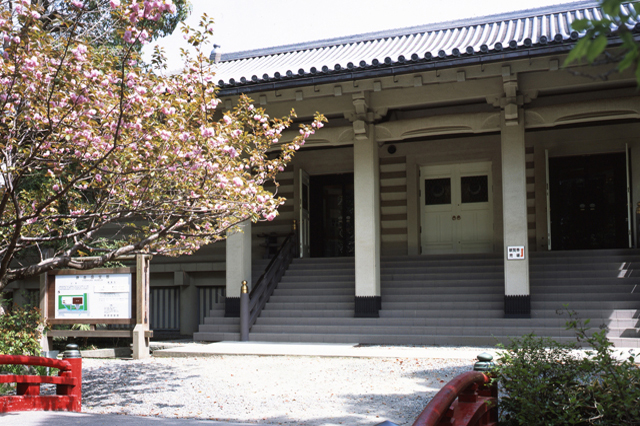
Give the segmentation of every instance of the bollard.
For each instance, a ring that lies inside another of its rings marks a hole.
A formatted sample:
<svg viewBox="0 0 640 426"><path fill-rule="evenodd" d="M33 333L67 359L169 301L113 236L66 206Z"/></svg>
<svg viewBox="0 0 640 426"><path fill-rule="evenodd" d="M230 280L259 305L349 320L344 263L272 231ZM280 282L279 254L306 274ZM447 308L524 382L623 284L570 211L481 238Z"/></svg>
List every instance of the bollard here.
<svg viewBox="0 0 640 426"><path fill-rule="evenodd" d="M244 342L249 340L249 318L250 314L249 309L249 296L248 291L247 282L246 280L242 282L240 302L240 340Z"/></svg>
<svg viewBox="0 0 640 426"><path fill-rule="evenodd" d="M71 364L72 369L69 371L61 372L60 376L77 378L77 386L63 385L57 385L57 395L67 395L75 397L70 408L72 411L81 412L82 384L82 357L77 344L67 344L63 355L63 359Z"/></svg>
<svg viewBox="0 0 640 426"><path fill-rule="evenodd" d="M489 372L495 367L495 363L493 361L492 363L493 357L490 353L485 352L477 355L478 362L475 363L473 369L475 371L485 372Z"/></svg>

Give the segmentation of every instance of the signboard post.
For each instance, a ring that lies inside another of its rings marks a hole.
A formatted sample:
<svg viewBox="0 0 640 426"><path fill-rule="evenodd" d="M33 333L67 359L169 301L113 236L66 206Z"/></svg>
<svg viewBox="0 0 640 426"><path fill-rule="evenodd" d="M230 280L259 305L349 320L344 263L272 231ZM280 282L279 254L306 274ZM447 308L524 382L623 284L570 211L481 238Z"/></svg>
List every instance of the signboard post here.
<svg viewBox="0 0 640 426"><path fill-rule="evenodd" d="M41 278L41 311L50 324L132 324L134 330L95 330L89 331L67 330L50 330L47 337L60 336L99 337L123 337L127 335L133 338L133 358L137 359L149 357L149 338L151 334L149 323L149 264L151 256L147 255L135 255L136 266L128 268L103 268L85 271L73 270L63 270L50 272ZM43 350L48 350L48 343L43 341Z"/></svg>

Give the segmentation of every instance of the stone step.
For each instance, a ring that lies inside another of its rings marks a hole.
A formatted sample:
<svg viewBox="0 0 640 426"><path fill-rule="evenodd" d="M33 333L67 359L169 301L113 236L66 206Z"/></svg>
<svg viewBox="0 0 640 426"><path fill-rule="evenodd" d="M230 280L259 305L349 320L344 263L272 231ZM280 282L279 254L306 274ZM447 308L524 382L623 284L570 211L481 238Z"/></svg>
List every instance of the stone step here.
<svg viewBox="0 0 640 426"><path fill-rule="evenodd" d="M297 275L285 274L282 278L281 283L291 282L302 283L318 283L338 281L345 282L350 282L355 283L355 274L347 275L325 275L321 274L313 275Z"/></svg>
<svg viewBox="0 0 640 426"><path fill-rule="evenodd" d="M580 278L587 278L594 279L598 278L621 279L623 278L618 278L620 271L616 270L583 270L561 271L539 271L531 268L530 277L531 280L544 279L549 279Z"/></svg>
<svg viewBox="0 0 640 426"><path fill-rule="evenodd" d="M439 318L444 316L456 318L476 318L480 317L487 318L504 318L504 311L502 303L499 308L488 309L480 311L476 309L461 309L461 307L449 309L444 312L442 310L430 309L420 309L404 307L395 308L385 307L379 312L380 318Z"/></svg>
<svg viewBox="0 0 640 426"><path fill-rule="evenodd" d="M421 310L440 311L441 315L449 315L448 311L457 309L460 310L467 310L481 312L498 309L503 311L504 307L504 301L503 296L492 301L486 301L482 303L478 303L474 301L466 301L458 302L454 301L432 302L386 302L383 298L382 303L382 309L397 310Z"/></svg>
<svg viewBox="0 0 640 426"><path fill-rule="evenodd" d="M205 319L208 317L217 318L224 317L224 308L221 309L217 308L209 310Z"/></svg>
<svg viewBox="0 0 640 426"><path fill-rule="evenodd" d="M466 253L464 254L452 254L426 255L409 255L383 256L381 259L382 262L393 262L428 261L449 261L447 260L457 261L463 263L468 263L472 261L483 260L487 260L502 261L502 253Z"/></svg>
<svg viewBox="0 0 640 426"><path fill-rule="evenodd" d="M447 286L432 286L431 283L422 283L422 286L407 286L403 287L397 286L382 286L381 292L383 300L384 299L389 296L396 296L400 295L404 296L421 295L427 296L434 295L446 295L451 294L456 295L475 294L479 293L486 294L504 294L504 285L496 286Z"/></svg>
<svg viewBox="0 0 640 426"><path fill-rule="evenodd" d="M214 317L208 316L210 317L205 317L203 325L204 324L216 324L235 325L239 325L241 320L237 317Z"/></svg>
<svg viewBox="0 0 640 426"><path fill-rule="evenodd" d="M611 338L610 340L614 345L615 347L626 348L640 348L640 338Z"/></svg>
<svg viewBox="0 0 640 426"><path fill-rule="evenodd" d="M348 277L351 276L355 276L355 268L327 268L317 267L319 268L307 269L289 269L286 271L285 276L294 277L325 277L344 276Z"/></svg>
<svg viewBox="0 0 640 426"><path fill-rule="evenodd" d="M607 327L607 335L618 344L636 347L640 341L640 292L634 287L640 283L640 250L600 250L573 252L530 253L532 318L520 319L504 319L504 262L501 254L422 256L390 256L381 258L381 278L382 308L379 318L354 318L355 270L354 258L295 259L249 334L252 341L321 342L376 344L423 344L494 345L498 340L507 343L510 336L519 336L531 332L568 342L575 342L574 331L564 329L568 315L557 315L566 303L584 319L592 319L589 325L595 332L601 325ZM224 318L222 310L214 309L194 337L199 341L239 340L239 318ZM621 267L627 271L624 278L619 278Z"/></svg>
<svg viewBox="0 0 640 426"><path fill-rule="evenodd" d="M475 293L457 294L453 292L448 294L425 294L421 295L413 294L399 294L385 295L382 299L383 306L386 306L391 303L407 303L405 304L416 303L442 302L461 303L480 303L493 302L497 301L504 304L504 297L502 292L483 293L479 294Z"/></svg>
<svg viewBox="0 0 640 426"><path fill-rule="evenodd" d="M471 260L451 259L447 260L439 259L433 259L427 256L423 257L425 258L414 260L405 260L389 261L384 258L381 259L381 268L382 270L390 268L410 268L414 267L419 268L434 268L432 267L446 268L467 267L472 268L476 267L480 268L487 267L504 267L504 262L501 258L493 259L483 259Z"/></svg>
<svg viewBox="0 0 640 426"><path fill-rule="evenodd" d="M550 286L556 287L554 286L564 285L588 288L596 286L601 286L605 287L611 285L633 285L640 284L640 280L636 277L626 278L593 278L585 277L583 278L535 278L530 281L530 285L532 288L537 287L546 288Z"/></svg>
<svg viewBox="0 0 640 426"><path fill-rule="evenodd" d="M594 320L599 319L610 320L617 319L636 320L640 321L640 311L637 309L627 309L619 308L613 309L584 308L579 310L573 309L569 309L576 312L577 317L584 320L589 319ZM540 318L549 317L555 315L569 319L565 309L561 308L559 309L532 309L531 314L531 318Z"/></svg>
<svg viewBox="0 0 640 426"><path fill-rule="evenodd" d="M312 282L308 281L304 282L290 281L281 281L277 286L276 290L280 290L287 291L298 289L328 289L339 288L343 289L348 288L355 289L355 281L324 281Z"/></svg>
<svg viewBox="0 0 640 426"><path fill-rule="evenodd" d="M578 280L571 285L561 285L555 286L547 285L545 286L531 285L531 295L542 294L551 296L564 293L575 293L588 291L588 294L597 295L602 293L621 294L636 294L638 293L633 293L635 285L633 284L624 284L626 281L617 281L620 285L616 284L600 285L592 285L587 288L583 285L580 285Z"/></svg>
<svg viewBox="0 0 640 426"><path fill-rule="evenodd" d="M331 303L354 303L354 295L296 295L288 293L283 295L274 293L269 300L269 306L275 306L280 303Z"/></svg>
<svg viewBox="0 0 640 426"><path fill-rule="evenodd" d="M504 277L500 277L499 279L458 279L456 278L448 280L429 280L427 281L423 279L406 279L404 278L391 281L381 281L381 287L386 288L426 287L472 287L477 288L479 292L484 288L489 287L500 286L504 289Z"/></svg>
<svg viewBox="0 0 640 426"><path fill-rule="evenodd" d="M192 338L196 341L214 342L221 341L240 341L240 333L238 332L232 333L234 332L215 332L211 333L201 332L195 332Z"/></svg>
<svg viewBox="0 0 640 426"><path fill-rule="evenodd" d="M354 286L339 286L331 288L332 287L308 287L298 288L294 286L284 289L279 287L274 291L274 295L285 295L307 296L338 295L348 295L354 298L355 292Z"/></svg>
<svg viewBox="0 0 640 426"><path fill-rule="evenodd" d="M609 310L611 311L621 309L638 309L639 305L638 301L577 301L569 301L568 308L575 311L592 310ZM567 301L558 300L554 301L539 301L531 300L531 310L549 310L553 309L562 310Z"/></svg>
<svg viewBox="0 0 640 426"><path fill-rule="evenodd" d="M511 336L516 337L532 333L538 335L551 333L556 336L570 337L576 335L572 330L566 330L564 326L550 327L532 327L527 325L506 327L495 327L488 330L483 327L478 327L470 325L462 326L387 326L383 325L367 326L328 326L306 325L285 325L277 328L278 333L293 334L349 335L356 334L375 334L393 336L399 334L420 336L424 335L463 336L467 335L474 336L485 334L497 336ZM256 333L275 333L272 327L255 324L251 330L251 334Z"/></svg>
<svg viewBox="0 0 640 426"><path fill-rule="evenodd" d="M635 256L640 257L640 250L634 249L623 248L619 249L610 249L588 250L575 250L553 251L538 251L530 253L530 259L555 259L578 258L606 258L619 257L623 259Z"/></svg>
<svg viewBox="0 0 640 426"><path fill-rule="evenodd" d="M263 312L273 310L321 310L325 309L330 310L351 310L353 313L354 305L354 301L336 302L331 302L327 303L323 302L296 302L292 303L270 302L264 308Z"/></svg>
<svg viewBox="0 0 640 426"><path fill-rule="evenodd" d="M441 317L421 318L401 318L393 317L371 318L333 318L329 317L319 318L297 318L295 325L340 326L350 327L355 326L375 326L379 324L396 327L429 326L466 326L470 324L480 327L493 328L502 328L508 326L518 326L525 323L530 327L565 327L567 317L556 316L549 318L531 318L515 319L502 317L498 318L486 318L482 317L466 318L445 318ZM637 319L600 319L593 319L589 324L590 328L597 329L602 325L612 329L635 329L640 326ZM282 326L291 324L291 318L281 317L260 317L257 322L262 326Z"/></svg>
<svg viewBox="0 0 640 426"><path fill-rule="evenodd" d="M353 303L350 308L346 309L275 309L270 307L262 311L261 317L277 317L296 318L313 317L320 318L324 317L347 318L354 316Z"/></svg>
<svg viewBox="0 0 640 426"><path fill-rule="evenodd" d="M228 332L239 333L240 331L240 324L230 325L232 324L201 324L198 331L200 333L215 333L213 332L220 333Z"/></svg>
<svg viewBox="0 0 640 426"><path fill-rule="evenodd" d="M510 340L509 336L465 335L405 335L397 334L393 335L381 334L342 334L334 335L307 333L294 334L288 333L250 333L249 338L250 341L288 342L327 343L349 343L372 344L419 345L442 346L489 346L494 347L498 343L508 344ZM576 340L571 337L552 336L557 340L562 342L569 343Z"/></svg>
<svg viewBox="0 0 640 426"><path fill-rule="evenodd" d="M558 293L552 294L544 293L531 295L531 300L537 302L554 302L558 301L563 302L573 302L580 301L590 302L594 301L605 302L631 302L633 301L640 302L640 297L640 293L588 293ZM640 308L640 303L635 304Z"/></svg>
<svg viewBox="0 0 640 426"><path fill-rule="evenodd" d="M291 265L295 266L300 265L323 265L327 264L334 265L348 264L355 265L355 257L328 257L326 258L297 258L293 259Z"/></svg>

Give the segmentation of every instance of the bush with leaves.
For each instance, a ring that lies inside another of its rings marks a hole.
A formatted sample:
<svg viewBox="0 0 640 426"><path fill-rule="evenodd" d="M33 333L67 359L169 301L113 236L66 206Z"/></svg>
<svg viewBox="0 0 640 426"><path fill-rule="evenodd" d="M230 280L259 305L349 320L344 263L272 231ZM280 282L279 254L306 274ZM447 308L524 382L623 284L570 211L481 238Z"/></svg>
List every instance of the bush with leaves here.
<svg viewBox="0 0 640 426"><path fill-rule="evenodd" d="M571 313L571 318L567 323L567 328L575 331L578 342L565 344L531 334L513 340L500 355L495 373L503 394L499 404L501 424L506 426L597 425L607 426L618 425L640 425L640 370L635 363L635 357L632 353L621 359L616 353L604 330L591 333L587 326L589 320L582 322ZM577 350L580 343L593 348L584 352Z"/></svg>
<svg viewBox="0 0 640 426"><path fill-rule="evenodd" d="M39 356L41 352L40 340L42 335L47 329L46 323L39 310L34 307L24 307L14 306L10 311L6 311L4 315L0 315L0 354L17 355L26 355ZM0 372L12 374L35 374L44 375L48 374L46 367L27 367L20 365L0 365ZM0 394L11 392L15 385L2 385L0 388Z"/></svg>
<svg viewBox="0 0 640 426"><path fill-rule="evenodd" d="M0 317L0 354L39 356L41 348L40 344L40 340L46 328L46 324L39 310L34 307L23 307L15 306L11 310Z"/></svg>

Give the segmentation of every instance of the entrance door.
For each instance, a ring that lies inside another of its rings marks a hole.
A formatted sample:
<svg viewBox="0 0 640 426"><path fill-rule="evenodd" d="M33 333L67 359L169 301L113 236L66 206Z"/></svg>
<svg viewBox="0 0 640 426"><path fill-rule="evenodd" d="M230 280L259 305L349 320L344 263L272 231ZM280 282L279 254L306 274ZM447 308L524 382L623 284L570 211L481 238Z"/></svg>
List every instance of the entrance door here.
<svg viewBox="0 0 640 426"><path fill-rule="evenodd" d="M300 221L299 236L300 250L299 248L300 257L309 257L310 253L310 214L309 210L310 200L310 177L304 170L300 169L299 172L299 197L300 205L299 203Z"/></svg>
<svg viewBox="0 0 640 426"><path fill-rule="evenodd" d="M450 253L473 253L493 251L493 212L491 168L491 162L480 162L448 165L426 166L421 168L421 238L423 254Z"/></svg>
<svg viewBox="0 0 640 426"><path fill-rule="evenodd" d="M626 153L605 154L550 158L549 163L551 249L556 250L623 248L628 247L628 216L626 158Z"/></svg>
<svg viewBox="0 0 640 426"><path fill-rule="evenodd" d="M310 253L311 257L342 257L355 255L354 222L354 193L353 174L337 174L331 175L312 176L310 180L310 191L311 195L310 204Z"/></svg>

